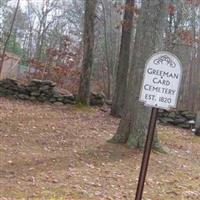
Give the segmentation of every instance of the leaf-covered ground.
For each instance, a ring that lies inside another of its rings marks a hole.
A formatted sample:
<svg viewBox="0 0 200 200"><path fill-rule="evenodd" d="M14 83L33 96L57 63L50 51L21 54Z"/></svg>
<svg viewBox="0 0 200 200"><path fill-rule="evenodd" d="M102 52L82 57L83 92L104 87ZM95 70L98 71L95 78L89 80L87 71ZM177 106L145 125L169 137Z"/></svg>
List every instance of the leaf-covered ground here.
<svg viewBox="0 0 200 200"><path fill-rule="evenodd" d="M104 112L99 109L56 106L9 100L1 98L0 105L0 200L25 199L46 200L91 200L130 200L134 198L142 154L140 151L126 148L125 146L112 144L105 142L115 133L119 120L111 117L108 112ZM196 200L200 199L200 138L195 136L189 131L159 125L159 135L163 146L167 154L152 153L147 179L145 185L144 200Z"/></svg>

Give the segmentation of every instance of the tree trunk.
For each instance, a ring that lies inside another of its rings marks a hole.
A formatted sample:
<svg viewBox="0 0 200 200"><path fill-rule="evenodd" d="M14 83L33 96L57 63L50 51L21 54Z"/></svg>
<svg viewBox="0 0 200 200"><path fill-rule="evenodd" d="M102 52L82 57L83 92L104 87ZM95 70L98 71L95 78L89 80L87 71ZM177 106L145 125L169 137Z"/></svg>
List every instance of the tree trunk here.
<svg viewBox="0 0 200 200"><path fill-rule="evenodd" d="M0 75L1 73L1 72L3 65L5 55L7 46L11 35L12 33L13 28L17 13L19 6L20 0L18 0L17 3L14 13L13 19L11 23L11 25L8 36L5 42L3 50L1 57L0 66Z"/></svg>
<svg viewBox="0 0 200 200"><path fill-rule="evenodd" d="M126 101L125 106L120 124L116 133L110 142L119 143L125 143L129 146L139 148L143 148L145 136L147 132L148 123L150 116L150 108L144 107L144 105L138 101L139 93L143 76L144 69L146 60L155 52L162 49L163 36L163 32L165 28L167 12L167 1L157 0L148 0L143 1L138 23L137 27L136 36L133 55L133 62L130 71ZM154 142L154 148L160 145L156 134Z"/></svg>
<svg viewBox="0 0 200 200"><path fill-rule="evenodd" d="M200 136L200 111L197 112L196 120L195 131L195 135Z"/></svg>
<svg viewBox="0 0 200 200"><path fill-rule="evenodd" d="M85 18L84 25L83 45L83 51L82 70L80 84L79 88L78 101L79 102L85 105L89 105L90 87L90 82L92 69L93 59L94 36L94 30L95 14L95 10L97 1L95 0L86 0L85 3L85 15L84 20Z"/></svg>
<svg viewBox="0 0 200 200"><path fill-rule="evenodd" d="M127 87L127 79L129 67L130 48L131 44L132 27L133 19L133 14L134 0L126 0L125 10L122 30L121 43L120 50L118 67L117 72L116 83L115 90L113 98L111 111L111 115L118 117L122 116L122 111L124 106L125 98Z"/></svg>
<svg viewBox="0 0 200 200"><path fill-rule="evenodd" d="M109 42L107 36L107 25L106 10L106 4L105 6L104 1L101 1L102 5L103 12L104 28L104 35L105 51L105 55L107 70L107 84L106 95L108 99L110 99L111 93L111 63L109 58L111 54L110 51L109 47L108 49L108 44Z"/></svg>

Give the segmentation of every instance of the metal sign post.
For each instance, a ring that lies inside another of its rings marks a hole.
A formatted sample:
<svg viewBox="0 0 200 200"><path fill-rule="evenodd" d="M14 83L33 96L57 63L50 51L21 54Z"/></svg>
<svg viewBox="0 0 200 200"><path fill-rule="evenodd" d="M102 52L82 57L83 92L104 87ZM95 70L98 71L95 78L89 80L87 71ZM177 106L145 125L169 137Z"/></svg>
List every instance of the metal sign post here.
<svg viewBox="0 0 200 200"><path fill-rule="evenodd" d="M178 58L174 55L168 52L158 52L149 58L146 64L145 68L143 81L141 90L140 95L140 102L143 102L145 106L152 107L151 116L149 124L145 146L143 156L140 172L137 189L136 193L135 200L142 200L143 190L149 162L150 155L154 138L154 134L156 126L156 122L158 110L160 108L168 110L171 108L176 108L179 91L182 75L182 67L180 62Z"/></svg>
<svg viewBox="0 0 200 200"><path fill-rule="evenodd" d="M137 190L135 200L141 200L142 198L143 191L146 175L149 161L152 145L154 137L155 128L156 126L156 122L158 110L158 108L152 108L150 121L149 124L147 136L145 146L144 151L141 168L138 183Z"/></svg>

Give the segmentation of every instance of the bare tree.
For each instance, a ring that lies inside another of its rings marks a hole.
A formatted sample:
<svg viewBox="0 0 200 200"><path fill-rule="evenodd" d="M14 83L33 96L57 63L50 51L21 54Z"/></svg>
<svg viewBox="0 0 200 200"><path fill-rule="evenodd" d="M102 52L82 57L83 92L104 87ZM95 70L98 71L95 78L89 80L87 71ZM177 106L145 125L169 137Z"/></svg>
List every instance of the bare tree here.
<svg viewBox="0 0 200 200"><path fill-rule="evenodd" d="M10 37L12 33L13 28L17 13L19 6L20 0L18 0L16 6L14 13L12 22L11 23L10 29L6 40L4 46L1 57L0 68L0 74L3 66L3 65L5 54L8 42L9 42Z"/></svg>
<svg viewBox="0 0 200 200"><path fill-rule="evenodd" d="M124 16L123 23L122 31L121 42L118 65L115 90L113 97L111 112L111 115L118 117L122 115L123 106L124 107L127 84L129 65L130 51L131 43L132 27L133 21L134 1L135 0L126 0Z"/></svg>
<svg viewBox="0 0 200 200"><path fill-rule="evenodd" d="M97 1L95 0L85 0L85 7L84 26L83 45L83 53L82 68L81 79L79 88L78 101L83 104L88 105L89 105L90 89L90 82L92 69L93 59L94 36L94 30L95 14L95 10Z"/></svg>
<svg viewBox="0 0 200 200"><path fill-rule="evenodd" d="M107 0L101 0L101 5L100 3L102 10L101 9L102 17L102 32L104 40L103 41L103 51L106 68L106 71L105 76L107 80L106 81L106 88L105 92L107 96L108 99L111 99L112 97L113 80L115 79L116 73L117 64L120 46L121 26L120 27L121 19L121 4L120 0L115 1Z"/></svg>
<svg viewBox="0 0 200 200"><path fill-rule="evenodd" d="M125 107L121 121L117 131L113 138L112 137L111 142L118 143L125 143L129 146L132 146L138 148L143 148L145 135L147 131L148 122L150 117L150 109L144 106L138 101L139 93L143 76L144 69L145 63L148 57L153 53L161 49L162 49L163 33L165 28L165 24L167 12L167 1L157 0L147 0L143 1L140 15L137 27L136 36L133 55L133 62L130 71L127 94L127 98L125 103ZM155 138L154 147L158 147L159 144L157 138Z"/></svg>

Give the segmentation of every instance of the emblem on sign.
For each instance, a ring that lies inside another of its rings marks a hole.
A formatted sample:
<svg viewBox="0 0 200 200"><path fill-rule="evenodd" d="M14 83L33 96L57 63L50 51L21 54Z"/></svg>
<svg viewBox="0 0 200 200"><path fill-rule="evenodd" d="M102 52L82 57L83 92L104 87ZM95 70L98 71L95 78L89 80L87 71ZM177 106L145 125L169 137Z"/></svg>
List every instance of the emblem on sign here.
<svg viewBox="0 0 200 200"><path fill-rule="evenodd" d="M174 55L168 52L160 52L151 56L148 60L146 64L142 86L140 93L140 98L138 99L142 102L144 102L145 106L146 106L165 109L169 110L171 108L175 108L177 104L177 102L182 75L182 67L180 62L178 58Z"/></svg>

